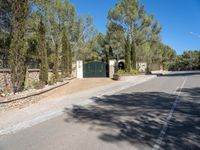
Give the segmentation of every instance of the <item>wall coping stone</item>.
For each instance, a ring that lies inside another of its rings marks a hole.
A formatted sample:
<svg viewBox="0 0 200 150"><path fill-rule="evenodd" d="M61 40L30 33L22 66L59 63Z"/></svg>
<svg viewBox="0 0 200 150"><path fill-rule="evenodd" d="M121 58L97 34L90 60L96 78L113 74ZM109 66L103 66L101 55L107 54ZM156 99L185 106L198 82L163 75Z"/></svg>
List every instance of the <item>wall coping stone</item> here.
<svg viewBox="0 0 200 150"><path fill-rule="evenodd" d="M0 73L10 73L11 70L8 68L4 68L6 69L0 69ZM28 72L40 72L40 69L28 69ZM47 71L52 72L53 72L53 69L50 69ZM61 70L58 71L61 72Z"/></svg>

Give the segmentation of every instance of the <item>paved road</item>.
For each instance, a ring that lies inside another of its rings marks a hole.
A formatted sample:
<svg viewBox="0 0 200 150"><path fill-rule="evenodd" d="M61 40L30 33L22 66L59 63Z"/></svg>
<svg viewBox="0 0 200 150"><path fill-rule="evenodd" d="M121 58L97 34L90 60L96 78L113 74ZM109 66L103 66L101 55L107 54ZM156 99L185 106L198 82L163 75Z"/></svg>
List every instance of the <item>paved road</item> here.
<svg viewBox="0 0 200 150"><path fill-rule="evenodd" d="M180 75L162 76L133 87L123 90L113 96L93 97L95 103L85 106L74 106L73 109L66 109L65 114L32 127L20 131L14 134L3 136L0 137L0 150L122 150L159 150L200 150L200 75Z"/></svg>

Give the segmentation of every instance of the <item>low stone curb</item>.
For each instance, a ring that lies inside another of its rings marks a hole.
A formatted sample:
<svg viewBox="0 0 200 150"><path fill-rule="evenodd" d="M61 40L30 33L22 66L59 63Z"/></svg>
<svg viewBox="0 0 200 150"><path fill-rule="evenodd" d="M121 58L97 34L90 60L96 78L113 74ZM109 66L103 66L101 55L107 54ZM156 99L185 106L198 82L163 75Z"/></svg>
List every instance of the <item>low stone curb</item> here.
<svg viewBox="0 0 200 150"><path fill-rule="evenodd" d="M2 101L0 101L0 106L1 104L5 104L9 103L23 99L25 99L31 97L40 95L55 89L59 87L63 86L69 83L70 79L71 80L75 78L71 78L67 79L67 81L61 82L55 85L51 86L50 86L46 88L41 89L32 91L31 92L23 93L18 95L14 95L7 97Z"/></svg>

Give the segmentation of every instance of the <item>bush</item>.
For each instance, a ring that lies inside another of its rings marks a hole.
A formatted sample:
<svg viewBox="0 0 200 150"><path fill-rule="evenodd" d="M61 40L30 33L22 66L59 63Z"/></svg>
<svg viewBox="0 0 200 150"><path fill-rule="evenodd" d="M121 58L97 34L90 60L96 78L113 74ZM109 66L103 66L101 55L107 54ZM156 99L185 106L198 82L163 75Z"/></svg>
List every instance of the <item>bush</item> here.
<svg viewBox="0 0 200 150"><path fill-rule="evenodd" d="M49 85L52 85L56 83L56 79L55 74L53 74L50 76L50 80L48 82Z"/></svg>
<svg viewBox="0 0 200 150"><path fill-rule="evenodd" d="M126 74L126 71L124 70L118 70L116 74L121 75L122 74Z"/></svg>
<svg viewBox="0 0 200 150"><path fill-rule="evenodd" d="M126 74L135 75L141 73L137 70L130 70L130 72L125 70L119 70L114 74L117 75L125 75Z"/></svg>
<svg viewBox="0 0 200 150"><path fill-rule="evenodd" d="M24 84L24 88L25 90L29 89L31 85L30 84L28 77L28 72L26 72L26 75Z"/></svg>
<svg viewBox="0 0 200 150"><path fill-rule="evenodd" d="M42 82L37 80L33 80L32 83L32 87L35 89L40 89L44 87L45 86L45 82Z"/></svg>
<svg viewBox="0 0 200 150"><path fill-rule="evenodd" d="M139 74L140 72L137 70L132 70L131 69L130 74L135 75Z"/></svg>
<svg viewBox="0 0 200 150"><path fill-rule="evenodd" d="M63 82L62 74L58 74L58 82Z"/></svg>

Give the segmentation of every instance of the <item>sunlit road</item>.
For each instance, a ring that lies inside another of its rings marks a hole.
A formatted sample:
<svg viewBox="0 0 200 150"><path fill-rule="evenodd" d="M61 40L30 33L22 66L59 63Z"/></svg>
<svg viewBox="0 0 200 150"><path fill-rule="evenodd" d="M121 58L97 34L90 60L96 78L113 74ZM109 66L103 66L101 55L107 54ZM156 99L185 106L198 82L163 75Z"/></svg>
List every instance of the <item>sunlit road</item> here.
<svg viewBox="0 0 200 150"><path fill-rule="evenodd" d="M129 88L111 96L93 97L95 103L85 106L74 106L73 109L66 109L66 113L60 116L32 127L20 131L14 134L6 135L0 137L0 150L138 150L200 150L200 74L186 75L161 76L136 86Z"/></svg>

